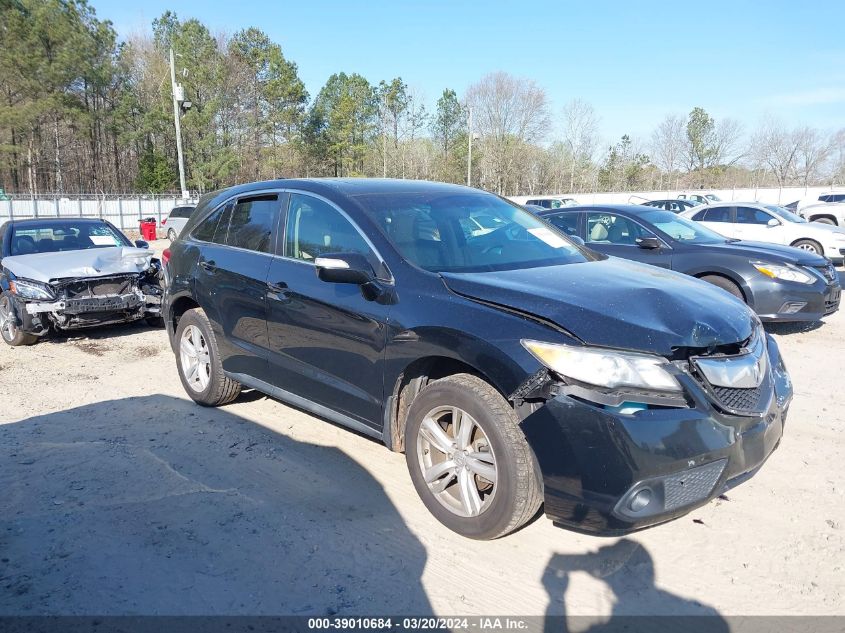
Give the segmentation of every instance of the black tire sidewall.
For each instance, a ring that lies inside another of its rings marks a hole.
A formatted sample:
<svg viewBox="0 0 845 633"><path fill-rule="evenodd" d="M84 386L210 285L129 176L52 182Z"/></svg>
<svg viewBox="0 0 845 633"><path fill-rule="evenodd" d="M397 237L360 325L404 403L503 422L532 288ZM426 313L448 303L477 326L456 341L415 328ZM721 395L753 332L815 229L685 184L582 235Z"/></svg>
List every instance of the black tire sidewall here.
<svg viewBox="0 0 845 633"><path fill-rule="evenodd" d="M723 277L714 275L707 276L700 277L701 280L723 289L724 290L733 296L745 302L745 299L742 291L738 285L732 281Z"/></svg>
<svg viewBox="0 0 845 633"><path fill-rule="evenodd" d="M406 460L411 478L418 495L431 513L448 528L466 537L476 539L490 539L501 535L511 521L517 488L515 456L511 446L501 428L502 424L513 423L508 420L499 420L497 415L487 407L483 401L464 387L446 380L439 380L428 385L414 400L409 407L405 435ZM443 506L432 494L424 480L417 454L417 435L424 416L435 407L450 405L460 407L474 418L486 434L496 459L497 477L495 496L490 506L476 518L460 517Z"/></svg>
<svg viewBox="0 0 845 633"><path fill-rule="evenodd" d="M216 374L223 371L220 364L216 342L209 323L204 314L195 309L185 312L179 320L175 335L176 345L176 356L177 370L184 389L189 396L197 403L207 406L213 406L217 404L220 376ZM209 382L204 391L200 392L195 391L189 384L184 374L181 357L180 346L182 335L185 329L192 325L199 328L206 341L209 352L211 373Z"/></svg>
<svg viewBox="0 0 845 633"><path fill-rule="evenodd" d="M19 326L16 325L15 330L15 335L11 341L6 339L6 337L0 332L0 337L8 346L15 347L34 344L38 340L36 336L22 331ZM0 295L0 301L9 303L13 313L16 311L15 300L13 296L7 291L3 291Z"/></svg>

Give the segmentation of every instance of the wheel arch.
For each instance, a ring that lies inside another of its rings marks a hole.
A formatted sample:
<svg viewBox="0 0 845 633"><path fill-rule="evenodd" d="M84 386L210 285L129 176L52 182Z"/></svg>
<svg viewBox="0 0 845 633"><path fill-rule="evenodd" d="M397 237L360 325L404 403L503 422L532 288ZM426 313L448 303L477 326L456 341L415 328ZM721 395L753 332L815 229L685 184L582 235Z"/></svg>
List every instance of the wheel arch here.
<svg viewBox="0 0 845 633"><path fill-rule="evenodd" d="M815 214L807 218L809 222L825 219L831 220L835 226L842 226L838 218L832 214L823 213L819 214Z"/></svg>
<svg viewBox="0 0 845 633"><path fill-rule="evenodd" d="M715 267L709 267L689 274L698 279L709 276L720 277L735 284L739 289L746 304L753 308L754 302L753 293L743 277L737 274L733 271Z"/></svg>
<svg viewBox="0 0 845 633"><path fill-rule="evenodd" d="M170 334L175 334L180 319L184 313L191 309L201 307L191 295L182 295L172 300L169 306L167 315L165 315L165 324L167 329ZM171 344L175 346L175 339L171 335Z"/></svg>

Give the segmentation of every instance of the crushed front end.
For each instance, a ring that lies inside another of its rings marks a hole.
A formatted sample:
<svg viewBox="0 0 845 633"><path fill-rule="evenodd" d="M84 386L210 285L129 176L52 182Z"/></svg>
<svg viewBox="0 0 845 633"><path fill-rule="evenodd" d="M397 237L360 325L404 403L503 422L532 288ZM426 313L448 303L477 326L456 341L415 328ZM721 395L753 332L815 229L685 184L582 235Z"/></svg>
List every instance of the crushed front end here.
<svg viewBox="0 0 845 633"><path fill-rule="evenodd" d="M571 381L543 368L511 396L522 419L521 426L543 472L546 515L566 528L598 535L620 535L678 518L753 475L779 444L792 395L792 386L775 341L758 325L750 339L711 350L679 350L669 368L683 390L670 396L653 391L600 389Z"/></svg>
<svg viewBox="0 0 845 633"><path fill-rule="evenodd" d="M153 260L149 268L141 273L128 273L94 277L78 277L57 279L42 283L23 279L15 279L10 282L20 327L22 331L41 336L52 330L66 331L111 324L131 322L145 318L156 318L160 317L161 301L160 270L158 260Z"/></svg>

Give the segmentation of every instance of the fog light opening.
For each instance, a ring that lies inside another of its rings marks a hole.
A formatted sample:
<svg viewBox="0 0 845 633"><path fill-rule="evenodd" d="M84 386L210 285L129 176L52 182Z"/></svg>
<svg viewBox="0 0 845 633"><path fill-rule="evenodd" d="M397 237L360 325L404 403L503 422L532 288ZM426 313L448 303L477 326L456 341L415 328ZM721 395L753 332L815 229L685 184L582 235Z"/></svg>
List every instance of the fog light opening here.
<svg viewBox="0 0 845 633"><path fill-rule="evenodd" d="M805 302L800 302L793 301L789 302L785 302L780 308L779 312L783 314L794 314L804 308L808 304Z"/></svg>
<svg viewBox="0 0 845 633"><path fill-rule="evenodd" d="M638 512L648 506L652 499L652 490L649 488L643 488L633 495L628 502L628 508L633 512Z"/></svg>

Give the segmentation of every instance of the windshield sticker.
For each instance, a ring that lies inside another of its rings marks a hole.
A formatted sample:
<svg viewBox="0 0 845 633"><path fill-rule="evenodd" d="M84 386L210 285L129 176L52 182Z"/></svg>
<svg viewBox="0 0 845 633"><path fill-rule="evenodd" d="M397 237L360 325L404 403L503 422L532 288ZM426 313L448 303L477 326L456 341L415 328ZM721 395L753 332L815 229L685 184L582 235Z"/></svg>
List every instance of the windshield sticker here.
<svg viewBox="0 0 845 633"><path fill-rule="evenodd" d="M94 245L99 246L115 246L119 245L118 241L114 236L108 235L89 235L90 239Z"/></svg>
<svg viewBox="0 0 845 633"><path fill-rule="evenodd" d="M528 232L545 243L553 248L562 248L567 246L567 242L562 238L549 229L544 227L540 227L538 228L528 229Z"/></svg>

